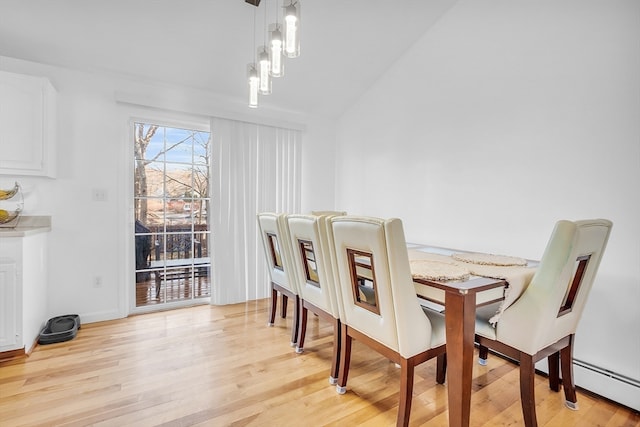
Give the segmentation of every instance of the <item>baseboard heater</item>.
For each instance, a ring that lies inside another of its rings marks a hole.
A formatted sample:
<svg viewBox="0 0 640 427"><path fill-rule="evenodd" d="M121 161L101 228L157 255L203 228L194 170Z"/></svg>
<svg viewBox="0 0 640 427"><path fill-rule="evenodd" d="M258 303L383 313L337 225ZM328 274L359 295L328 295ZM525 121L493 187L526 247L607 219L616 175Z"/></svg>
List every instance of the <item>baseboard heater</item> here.
<svg viewBox="0 0 640 427"><path fill-rule="evenodd" d="M574 367L577 366L586 369L622 382L632 386L640 389L640 381L638 381L633 379L616 373L596 366L583 361L574 359Z"/></svg>
<svg viewBox="0 0 640 427"><path fill-rule="evenodd" d="M635 410L640 411L640 381L603 368L578 359L574 359L574 381L577 386L614 401Z"/></svg>

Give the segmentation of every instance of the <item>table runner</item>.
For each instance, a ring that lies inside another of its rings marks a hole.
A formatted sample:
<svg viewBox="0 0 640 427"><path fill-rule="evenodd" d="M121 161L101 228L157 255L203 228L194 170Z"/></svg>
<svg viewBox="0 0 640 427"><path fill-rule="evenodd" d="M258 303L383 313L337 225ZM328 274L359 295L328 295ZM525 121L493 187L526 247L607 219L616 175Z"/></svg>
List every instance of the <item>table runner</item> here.
<svg viewBox="0 0 640 427"><path fill-rule="evenodd" d="M465 267L450 263L443 262L424 259L414 259L410 261L410 266L413 277L429 280L444 281L453 280L462 281L467 280L470 276L470 271Z"/></svg>
<svg viewBox="0 0 640 427"><path fill-rule="evenodd" d="M526 266L527 262L525 259L521 258L503 255L480 253L455 253L451 255L454 260L468 263L484 265L507 266Z"/></svg>
<svg viewBox="0 0 640 427"><path fill-rule="evenodd" d="M505 309L514 303L522 294L528 286L536 270L536 267L516 266L510 266L504 267L500 266L480 265L469 265L470 272L474 275L499 279L504 279L507 283L504 293L504 299L501 303L495 315L489 319L489 323L495 327Z"/></svg>
<svg viewBox="0 0 640 427"><path fill-rule="evenodd" d="M507 266L486 264L490 260L501 264L520 263L521 258L494 255L490 254L477 254L482 256L467 257L468 260L475 259L478 263L467 261L458 261L452 256L431 253L409 249L408 253L411 267L412 275L417 278L421 277L433 280L461 280L457 278L461 273L462 269L468 270L471 275L501 279L507 282L504 293L504 299L501 303L495 315L490 318L489 322L495 327L505 309L514 303L526 289L535 273L536 268L523 265L511 265ZM425 277L420 268L428 269L430 264L432 267L430 272L438 271L440 279ZM446 264L451 266L448 270Z"/></svg>

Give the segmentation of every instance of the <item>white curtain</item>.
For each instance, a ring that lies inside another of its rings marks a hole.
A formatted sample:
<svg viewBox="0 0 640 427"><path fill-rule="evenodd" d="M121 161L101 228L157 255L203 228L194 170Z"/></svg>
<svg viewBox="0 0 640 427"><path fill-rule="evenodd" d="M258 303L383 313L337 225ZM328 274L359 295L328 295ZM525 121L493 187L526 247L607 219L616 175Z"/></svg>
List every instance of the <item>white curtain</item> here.
<svg viewBox="0 0 640 427"><path fill-rule="evenodd" d="M277 212L296 213L300 211L301 145L301 131L284 129L225 119L213 118L211 122L212 162L212 199L211 226L213 247L212 262L212 304L227 304L268 297L270 289L263 248L258 231L256 214L260 212Z"/></svg>

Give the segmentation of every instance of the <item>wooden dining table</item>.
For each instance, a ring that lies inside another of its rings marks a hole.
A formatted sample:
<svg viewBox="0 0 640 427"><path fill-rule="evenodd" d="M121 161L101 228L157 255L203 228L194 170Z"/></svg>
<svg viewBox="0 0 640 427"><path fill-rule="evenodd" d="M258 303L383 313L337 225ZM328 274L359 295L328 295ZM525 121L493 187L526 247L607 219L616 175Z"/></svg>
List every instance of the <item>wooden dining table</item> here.
<svg viewBox="0 0 640 427"><path fill-rule="evenodd" d="M503 294L506 284L505 280L476 276L472 276L468 279L463 281L438 281L419 278L413 278L418 295L429 300L434 303L443 303L445 316L447 357L447 378L449 427L468 427L470 420L470 406L474 352L475 318L477 305L489 303L498 300ZM450 254L458 251L427 246L409 245L407 249L440 254Z"/></svg>

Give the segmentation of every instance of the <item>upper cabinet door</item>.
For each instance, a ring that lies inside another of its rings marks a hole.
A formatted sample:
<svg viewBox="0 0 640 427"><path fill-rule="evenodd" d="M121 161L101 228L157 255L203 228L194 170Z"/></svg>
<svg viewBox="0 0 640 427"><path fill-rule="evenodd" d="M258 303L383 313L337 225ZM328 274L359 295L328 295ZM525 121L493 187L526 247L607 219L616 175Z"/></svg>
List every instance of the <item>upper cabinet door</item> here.
<svg viewBox="0 0 640 427"><path fill-rule="evenodd" d="M46 78L11 73L0 71L0 175L27 175L55 177L56 171L55 163L56 155L56 91Z"/></svg>

